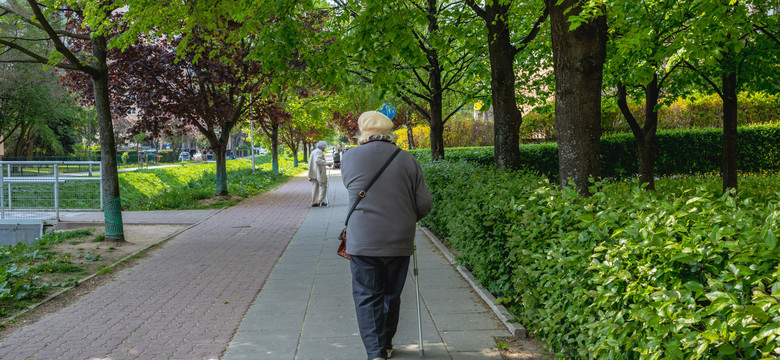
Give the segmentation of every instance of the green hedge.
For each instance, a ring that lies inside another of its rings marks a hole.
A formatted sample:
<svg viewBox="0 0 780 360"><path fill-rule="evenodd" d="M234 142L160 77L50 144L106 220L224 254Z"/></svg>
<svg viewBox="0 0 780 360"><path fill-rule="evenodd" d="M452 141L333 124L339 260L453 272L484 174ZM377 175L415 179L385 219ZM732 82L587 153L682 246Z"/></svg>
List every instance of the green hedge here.
<svg viewBox="0 0 780 360"><path fill-rule="evenodd" d="M722 161L722 131L718 129L695 129L693 130L659 131L656 136L656 158L655 169L656 175L665 175L718 172ZM763 170L780 170L780 124L745 126L738 129L738 169L745 172L757 172ZM602 137L601 144L602 177L621 177L635 175L638 170L636 146L633 134L618 134ZM522 163L525 168L545 175L555 181L558 173L558 163L557 144L553 143L520 145L520 154ZM464 160L483 165L493 165L493 147L479 148L447 148L444 157L452 161ZM430 151L426 149L412 151L417 158L430 159Z"/></svg>
<svg viewBox="0 0 780 360"><path fill-rule="evenodd" d="M618 182L597 185L591 198L580 198L573 189L557 187L544 177L519 172L509 173L464 162L421 160L421 164L435 200L433 211L422 223L447 238L462 263L471 269L477 279L503 302L518 319L560 357L572 359L699 359L774 358L780 346L780 250L777 246L777 230L780 223L780 192L767 192L761 200L715 195L704 187L690 188L664 185L665 192L646 192L631 184Z"/></svg>

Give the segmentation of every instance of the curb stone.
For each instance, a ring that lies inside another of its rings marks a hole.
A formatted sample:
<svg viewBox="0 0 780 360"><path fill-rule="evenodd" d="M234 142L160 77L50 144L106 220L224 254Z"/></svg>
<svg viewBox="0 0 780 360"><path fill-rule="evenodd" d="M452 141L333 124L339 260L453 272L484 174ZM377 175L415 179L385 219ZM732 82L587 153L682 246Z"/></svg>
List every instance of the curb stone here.
<svg viewBox="0 0 780 360"><path fill-rule="evenodd" d="M472 287L480 296L485 303L492 309L495 314L502 322L513 336L518 339L527 339L527 331L520 323L511 321L515 318L508 312L504 306L496 303L496 299L492 294L479 284L469 270L463 266L459 265L455 257L444 244L439 241L436 235L426 228L422 227L418 225L418 227L423 233L438 249L457 270L461 275Z"/></svg>

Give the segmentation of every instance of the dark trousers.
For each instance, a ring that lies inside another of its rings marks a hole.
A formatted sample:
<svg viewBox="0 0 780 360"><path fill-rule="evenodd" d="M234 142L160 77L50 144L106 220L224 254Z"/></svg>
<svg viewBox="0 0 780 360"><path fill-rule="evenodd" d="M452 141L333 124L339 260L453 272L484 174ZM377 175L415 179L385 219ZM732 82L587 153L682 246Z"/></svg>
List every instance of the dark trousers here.
<svg viewBox="0 0 780 360"><path fill-rule="evenodd" d="M410 260L409 256L391 257L381 257L359 256L352 255L350 261L352 276L353 297L355 304L358 323L361 336L369 360L376 358L387 358L386 349L392 348L392 341L398 326L401 293L406 279Z"/></svg>

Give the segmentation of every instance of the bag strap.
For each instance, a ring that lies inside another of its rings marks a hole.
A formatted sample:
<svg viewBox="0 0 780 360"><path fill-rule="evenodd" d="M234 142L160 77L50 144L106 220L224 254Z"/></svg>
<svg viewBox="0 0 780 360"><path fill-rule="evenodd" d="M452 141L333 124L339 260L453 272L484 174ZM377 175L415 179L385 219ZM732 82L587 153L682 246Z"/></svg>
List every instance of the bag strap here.
<svg viewBox="0 0 780 360"><path fill-rule="evenodd" d="M366 193L371 187L378 178L384 171L401 150L399 147L390 157L370 181L364 189L360 191L359 196L355 201L352 206L345 221L345 227L347 226L349 218L355 209L358 203L365 197Z"/></svg>

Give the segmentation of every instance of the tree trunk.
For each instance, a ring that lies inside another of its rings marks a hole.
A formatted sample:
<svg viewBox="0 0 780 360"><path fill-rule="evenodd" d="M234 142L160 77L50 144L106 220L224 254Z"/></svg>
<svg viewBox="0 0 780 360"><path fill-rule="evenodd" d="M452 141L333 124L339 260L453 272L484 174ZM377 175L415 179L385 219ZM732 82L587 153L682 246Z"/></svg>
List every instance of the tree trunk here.
<svg viewBox="0 0 780 360"><path fill-rule="evenodd" d="M440 101L438 105L432 101L431 104L430 135L430 142L432 158L435 161L444 159L443 129L442 114L442 105ZM439 98L441 100L440 95Z"/></svg>
<svg viewBox="0 0 780 360"><path fill-rule="evenodd" d="M443 116L443 96L441 80L441 74L442 72L438 54L435 49L427 49L426 54L429 64L429 75L430 99L429 103L430 109L430 138L432 158L434 161L444 159L443 127L444 123ZM432 35L436 33L438 29L438 25L437 0L428 0L428 34Z"/></svg>
<svg viewBox="0 0 780 360"><path fill-rule="evenodd" d="M272 171L278 174L279 170L278 152L279 136L279 125L277 121L272 121L271 127L272 127L271 135L272 153Z"/></svg>
<svg viewBox="0 0 780 360"><path fill-rule="evenodd" d="M302 148L303 158L303 163L308 164L308 157L309 143L307 142L303 142Z"/></svg>
<svg viewBox="0 0 780 360"><path fill-rule="evenodd" d="M409 111L407 110L406 126L407 134L407 138L409 149L410 150L416 149L415 148L413 131L413 127L410 122L409 115Z"/></svg>
<svg viewBox="0 0 780 360"><path fill-rule="evenodd" d="M738 148L737 141L738 137L737 132L737 108L738 104L737 95L737 77L736 72L732 70L722 76L723 102L723 156L722 171L723 189L724 193L730 189L737 190L737 164Z"/></svg>
<svg viewBox="0 0 780 360"><path fill-rule="evenodd" d="M565 0L560 3L556 0L545 0L550 13L554 67L556 83L555 116L555 123L558 140L560 185L567 186L571 180L581 195L589 195L590 177L598 178L600 174L601 95L603 67L606 55L606 19L603 15L581 25L577 29L570 31L568 17L578 15L582 10L577 0Z"/></svg>
<svg viewBox="0 0 780 360"><path fill-rule="evenodd" d="M121 198L119 188L115 141L109 101L108 75L106 58L107 44L105 37L92 37L93 56L96 60L95 71L91 76L94 91L95 105L99 126L101 145L102 192L104 201L105 239L108 241L125 242L123 227Z"/></svg>
<svg viewBox="0 0 780 360"><path fill-rule="evenodd" d="M291 145L290 150L292 151L293 155L294 167L296 167L297 168L299 164L298 159L298 148L297 143L295 147L292 147Z"/></svg>
<svg viewBox="0 0 780 360"><path fill-rule="evenodd" d="M645 123L642 132L642 141L637 141L638 150L639 180L640 185L647 184L645 188L649 190L655 190L654 173L655 151L655 136L657 131L658 117L658 113L656 110L660 94L660 88L658 80L658 74L654 74L653 78L646 88L645 95ZM639 147L641 142L641 150Z"/></svg>
<svg viewBox="0 0 780 360"><path fill-rule="evenodd" d="M226 153L227 143L220 141L214 149L215 153L216 169L216 190L215 194L218 196L227 196L229 193L227 187L226 157Z"/></svg>
<svg viewBox="0 0 780 360"><path fill-rule="evenodd" d="M493 5L486 6L487 23L489 43L489 53L491 69L491 84L494 119L494 159L496 167L506 169L518 169L520 165L519 138L519 131L522 121L522 113L517 107L515 89L515 74L513 65L515 54L515 48L511 41L508 24L506 23L509 4L502 5L494 1Z"/></svg>
<svg viewBox="0 0 780 360"><path fill-rule="evenodd" d="M430 72L430 80L431 88L433 93L429 105L431 110L430 117L430 141L432 158L434 161L444 159L443 126L443 98L441 90L441 72L438 67L438 62L434 62L437 66L434 66Z"/></svg>
<svg viewBox="0 0 780 360"><path fill-rule="evenodd" d="M627 102L626 87L620 82L618 82L618 105L624 117L628 123L635 138L637 148L639 181L640 186L646 184L645 188L649 190L655 190L654 179L655 145L655 136L657 128L658 114L655 110L659 97L660 91L657 73L645 89L645 123L643 127L640 127L636 119L629 109Z"/></svg>

